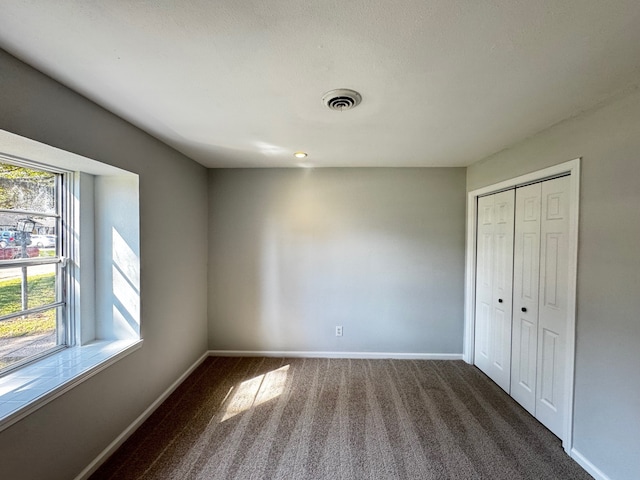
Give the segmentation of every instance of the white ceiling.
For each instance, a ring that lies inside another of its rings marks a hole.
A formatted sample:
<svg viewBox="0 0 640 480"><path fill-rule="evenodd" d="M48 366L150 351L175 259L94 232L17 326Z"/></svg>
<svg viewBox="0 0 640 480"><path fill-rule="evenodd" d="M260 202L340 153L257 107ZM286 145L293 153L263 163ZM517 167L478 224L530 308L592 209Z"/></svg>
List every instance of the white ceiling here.
<svg viewBox="0 0 640 480"><path fill-rule="evenodd" d="M55 0L2 0L0 15L0 47L136 125L208 167L269 167L298 165L292 154L299 149L309 153L307 164L322 166L465 166L609 98L640 84L640 0L384 0L197 0L181 1ZM326 91L337 88L353 88L363 95L362 105L347 113L328 110L320 100Z"/></svg>

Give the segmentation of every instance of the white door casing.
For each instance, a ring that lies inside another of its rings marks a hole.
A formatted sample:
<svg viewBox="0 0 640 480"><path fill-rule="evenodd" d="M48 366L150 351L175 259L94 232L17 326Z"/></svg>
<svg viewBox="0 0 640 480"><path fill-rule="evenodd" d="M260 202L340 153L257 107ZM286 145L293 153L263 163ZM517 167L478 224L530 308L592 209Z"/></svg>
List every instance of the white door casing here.
<svg viewBox="0 0 640 480"><path fill-rule="evenodd" d="M476 339L476 355L475 364L503 389L509 393L511 362L511 326L512 296L513 244L514 190L509 190L478 199L478 263L476 315L479 327Z"/></svg>

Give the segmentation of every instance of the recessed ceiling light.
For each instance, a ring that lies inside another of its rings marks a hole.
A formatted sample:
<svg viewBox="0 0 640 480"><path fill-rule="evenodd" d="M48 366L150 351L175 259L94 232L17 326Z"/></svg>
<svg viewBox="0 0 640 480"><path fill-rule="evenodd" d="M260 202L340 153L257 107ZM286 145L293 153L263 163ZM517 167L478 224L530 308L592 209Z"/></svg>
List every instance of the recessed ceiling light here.
<svg viewBox="0 0 640 480"><path fill-rule="evenodd" d="M299 158L303 158L307 157L307 153L299 151L294 153L294 157Z"/></svg>

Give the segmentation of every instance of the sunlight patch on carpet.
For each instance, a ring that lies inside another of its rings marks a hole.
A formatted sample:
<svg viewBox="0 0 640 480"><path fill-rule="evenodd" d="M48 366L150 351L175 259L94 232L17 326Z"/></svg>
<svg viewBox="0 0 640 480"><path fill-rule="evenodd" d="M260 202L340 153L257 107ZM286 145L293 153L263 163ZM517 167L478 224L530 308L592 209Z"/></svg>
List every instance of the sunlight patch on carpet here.
<svg viewBox="0 0 640 480"><path fill-rule="evenodd" d="M289 366L289 364L279 368L245 381L241 383L233 393L227 406L221 423L239 414L275 398L282 394L286 383Z"/></svg>

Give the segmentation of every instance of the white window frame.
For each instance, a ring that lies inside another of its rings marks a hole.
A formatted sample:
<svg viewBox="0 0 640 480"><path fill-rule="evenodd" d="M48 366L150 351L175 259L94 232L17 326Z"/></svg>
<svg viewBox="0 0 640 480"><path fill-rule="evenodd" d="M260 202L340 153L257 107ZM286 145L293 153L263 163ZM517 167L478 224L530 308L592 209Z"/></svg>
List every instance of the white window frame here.
<svg viewBox="0 0 640 480"><path fill-rule="evenodd" d="M67 205L60 237L66 238L61 255L68 259L66 271L68 328L67 347L20 367L0 377L0 431L8 427L130 353L143 346L140 331L140 296L139 213L138 175L1 130L0 131L0 156L10 163L41 170L63 173L69 181L65 183L63 194Z"/></svg>

